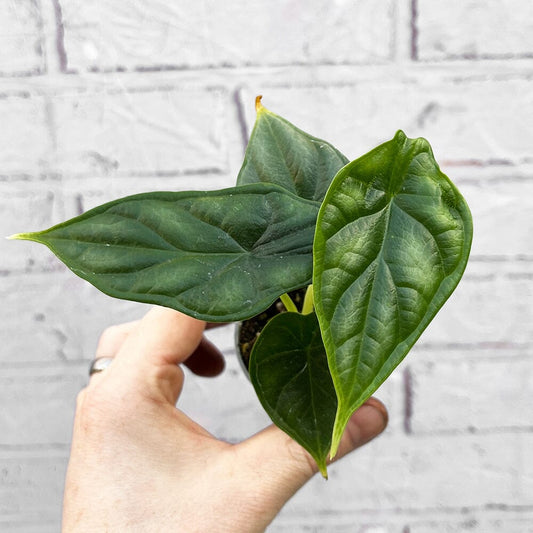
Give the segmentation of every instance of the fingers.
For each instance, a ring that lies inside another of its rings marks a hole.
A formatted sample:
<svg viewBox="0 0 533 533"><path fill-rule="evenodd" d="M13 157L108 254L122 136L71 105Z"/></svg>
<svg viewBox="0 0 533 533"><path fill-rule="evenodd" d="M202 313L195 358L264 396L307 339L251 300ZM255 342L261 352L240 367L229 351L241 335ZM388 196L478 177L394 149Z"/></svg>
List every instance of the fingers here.
<svg viewBox="0 0 533 533"><path fill-rule="evenodd" d="M196 349L183 363L195 374L205 377L213 377L222 373L225 367L225 362L224 358L216 346L206 339L202 338L199 345ZM140 320L130 322L116 325L107 328L103 333L99 341L96 352L95 358L106 357L114 357L120 349L130 334L139 326ZM222 324L207 323L206 329L216 328Z"/></svg>
<svg viewBox="0 0 533 533"><path fill-rule="evenodd" d="M225 367L225 362L224 358L216 346L206 339L202 337L200 344L192 354L186 360L184 364L195 374L206 377L213 377L222 373Z"/></svg>
<svg viewBox="0 0 533 533"><path fill-rule="evenodd" d="M307 451L275 426L271 426L237 446L242 447L242 452L252 464L252 469L257 472L259 482L264 483L268 494L274 494L279 500L279 508L318 471L317 465ZM388 422L387 408L376 398L371 398L353 414L343 435L335 461L352 451L362 446L383 432Z"/></svg>
<svg viewBox="0 0 533 533"><path fill-rule="evenodd" d="M148 312L124 341L116 355L117 360L126 357L131 364L136 363L142 366L160 366L169 364L176 365L185 361L199 344L205 327L205 323L173 310L160 307L154 307Z"/></svg>
<svg viewBox="0 0 533 533"><path fill-rule="evenodd" d="M133 321L108 327L101 336L97 347L95 357L114 357L131 332L138 326L140 320Z"/></svg>
<svg viewBox="0 0 533 533"><path fill-rule="evenodd" d="M228 323L222 322L207 322L206 324L206 328L204 328L208 330L210 329L214 329L220 327L222 327L228 325Z"/></svg>
<svg viewBox="0 0 533 533"><path fill-rule="evenodd" d="M105 371L94 377L90 383L105 382L114 390L124 395L142 393L143 397L148 397L174 405L181 391L183 380L183 371L178 365L186 360L200 344L205 323L194 319L176 311L165 308L155 307L148 312L143 319L137 322L111 328L102 338L97 350L99 356L114 356L114 361ZM212 361L216 360L213 349L206 348ZM209 364L202 369L207 372ZM210 367L217 367L214 362Z"/></svg>

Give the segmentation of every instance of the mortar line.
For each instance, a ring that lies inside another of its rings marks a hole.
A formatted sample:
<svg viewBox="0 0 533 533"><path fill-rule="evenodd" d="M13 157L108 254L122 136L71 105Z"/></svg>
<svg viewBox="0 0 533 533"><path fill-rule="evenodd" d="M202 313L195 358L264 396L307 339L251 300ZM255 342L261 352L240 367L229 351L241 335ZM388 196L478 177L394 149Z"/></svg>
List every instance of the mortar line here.
<svg viewBox="0 0 533 533"><path fill-rule="evenodd" d="M411 59L414 61L418 61L419 57L418 46L418 28L417 24L418 20L418 0L411 0L411 26L410 24L411 32Z"/></svg>
<svg viewBox="0 0 533 533"><path fill-rule="evenodd" d="M404 370L403 374L404 396L404 400L403 413L404 417L403 422L403 428L406 435L412 435L412 426L413 404L413 378L411 370L408 365Z"/></svg>
<svg viewBox="0 0 533 533"><path fill-rule="evenodd" d="M55 39L56 49L59 61L59 68L60 72L65 73L68 71L68 59L64 39L64 30L63 15L60 0L52 0L53 9L54 9L56 37Z"/></svg>
<svg viewBox="0 0 533 533"><path fill-rule="evenodd" d="M236 107L238 123L242 144L242 148L243 154L245 153L249 138L249 134L247 126L243 104L240 95L241 88L239 87L233 91L233 100Z"/></svg>

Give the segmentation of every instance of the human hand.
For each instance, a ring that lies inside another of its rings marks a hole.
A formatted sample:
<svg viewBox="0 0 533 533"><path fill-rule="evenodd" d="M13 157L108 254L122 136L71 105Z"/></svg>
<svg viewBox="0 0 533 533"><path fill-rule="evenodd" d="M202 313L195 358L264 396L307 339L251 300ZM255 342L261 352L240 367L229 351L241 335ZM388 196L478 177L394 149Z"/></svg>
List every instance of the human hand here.
<svg viewBox="0 0 533 533"><path fill-rule="evenodd" d="M217 439L175 407L182 389L184 375L180 363L186 364L195 372L202 375L215 375L223 370L222 355L201 336L206 324L169 309L153 308L141 321L110 328L101 337L96 356L114 356L113 362L105 371L92 376L89 385L79 393L63 504L63 532L178 532L250 533L264 531L288 499L317 472L316 464L305 450L277 427L271 426L239 444L230 444ZM378 400L370 399L352 417L343 437L336 459L361 446L382 432L387 422L387 410Z"/></svg>

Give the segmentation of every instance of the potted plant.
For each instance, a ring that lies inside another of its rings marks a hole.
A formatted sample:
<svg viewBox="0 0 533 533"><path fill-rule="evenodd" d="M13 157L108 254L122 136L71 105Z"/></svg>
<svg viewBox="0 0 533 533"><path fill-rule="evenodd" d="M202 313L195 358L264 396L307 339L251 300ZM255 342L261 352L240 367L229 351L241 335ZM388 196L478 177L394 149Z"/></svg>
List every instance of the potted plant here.
<svg viewBox="0 0 533 533"><path fill-rule="evenodd" d="M325 477L327 456L334 457L349 417L391 374L456 287L466 266L472 239L472 219L466 202L450 180L440 171L427 140L407 138L400 130L394 138L351 162L330 144L309 135L263 107L259 96L256 101L257 117L235 188L203 192L155 192L135 195L109 202L42 232L17 234L12 238L32 240L46 245L76 274L111 296L170 307L199 319L215 322L238 322L260 315L280 297L285 310L269 318L250 351L249 376L264 408L275 423L310 452ZM288 294L298 290L302 295L298 306Z"/></svg>

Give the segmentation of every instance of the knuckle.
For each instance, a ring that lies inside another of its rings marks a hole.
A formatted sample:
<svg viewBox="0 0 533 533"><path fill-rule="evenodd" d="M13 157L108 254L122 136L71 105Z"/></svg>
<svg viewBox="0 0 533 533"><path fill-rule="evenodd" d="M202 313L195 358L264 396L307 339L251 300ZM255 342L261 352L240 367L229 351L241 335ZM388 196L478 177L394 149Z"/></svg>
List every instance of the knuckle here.
<svg viewBox="0 0 533 533"><path fill-rule="evenodd" d="M115 340L120 334L120 329L118 325L112 325L108 327L101 333L98 345L99 345L99 351L105 351L108 346L112 346L114 344Z"/></svg>

